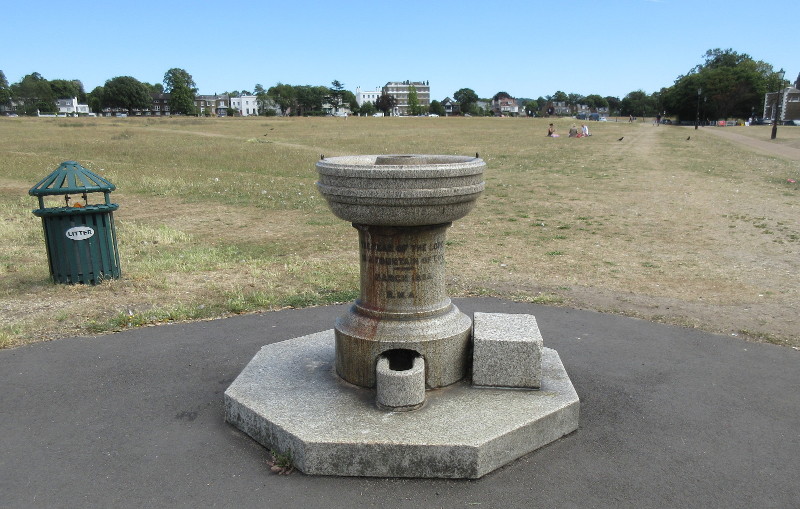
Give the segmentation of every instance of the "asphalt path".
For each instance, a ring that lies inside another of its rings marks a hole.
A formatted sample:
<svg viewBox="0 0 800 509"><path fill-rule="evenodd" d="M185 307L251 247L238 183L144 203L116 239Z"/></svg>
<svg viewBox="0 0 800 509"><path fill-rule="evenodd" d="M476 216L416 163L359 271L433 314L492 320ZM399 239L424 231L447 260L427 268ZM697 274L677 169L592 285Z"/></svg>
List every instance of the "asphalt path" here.
<svg viewBox="0 0 800 509"><path fill-rule="evenodd" d="M613 315L487 299L456 299L458 306L469 315L475 311L535 314L547 346L557 349L582 402L579 430L477 480L353 478L271 474L268 451L224 421L223 392L262 345L329 329L345 305L247 315L221 320L142 328L105 336L67 339L0 351L0 508L66 507L71 508L208 507L353 508L372 507L405 508L654 507L800 508L800 351Z"/></svg>

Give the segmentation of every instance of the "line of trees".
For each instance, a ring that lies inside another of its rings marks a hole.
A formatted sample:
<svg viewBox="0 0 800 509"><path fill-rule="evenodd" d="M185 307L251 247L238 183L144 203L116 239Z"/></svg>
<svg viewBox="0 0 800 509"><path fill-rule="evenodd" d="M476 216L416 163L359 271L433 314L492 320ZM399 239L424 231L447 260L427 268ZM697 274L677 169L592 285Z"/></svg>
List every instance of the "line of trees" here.
<svg viewBox="0 0 800 509"><path fill-rule="evenodd" d="M323 115L327 113L322 107L328 103L333 109L335 114L341 108L347 105L351 111L358 111L358 106L354 94L344 88L344 84L337 80L333 80L330 87L303 85L292 85L279 83L267 89L260 84L255 85L254 94L259 104L259 111L265 113L274 110L273 105L278 107L284 115Z"/></svg>
<svg viewBox="0 0 800 509"><path fill-rule="evenodd" d="M596 95L582 96L558 91L551 96L541 97L535 100L526 100L525 109L530 114L546 112L547 105L561 101L573 109L580 103L594 109L607 106L610 115L635 116L654 116L661 113L674 116L679 120L694 120L700 110L704 119L747 118L761 112L766 93L782 89L785 84L770 64L755 60L747 54L740 54L730 49L713 49L707 51L703 57L704 61L676 79L673 85L650 94L640 90L632 91L621 99L614 97L601 97Z"/></svg>
<svg viewBox="0 0 800 509"><path fill-rule="evenodd" d="M621 99L616 97L559 92L535 99L518 99L527 115L544 115L556 103L563 103L574 113L578 105L585 105L594 110L607 107L610 115L654 116L660 112L684 120L693 119L702 103L703 117L712 119L745 118L761 110L765 93L782 89L784 83L771 65L730 49L713 49L705 52L704 61L676 79L673 85L650 94L636 89ZM149 84L128 76L111 78L87 94L80 80L47 80L36 72L26 75L18 82L10 84L0 70L0 105L15 105L19 114L56 113L56 99L76 97L96 112L107 107L129 110L149 108L154 93L169 93L171 113L191 115L196 113L194 101L198 89L191 75L183 69L173 68L165 73L163 83ZM335 111L347 105L351 112L370 115L379 110L388 115L398 105L395 97L384 94L374 103L366 103L359 107L353 93L345 89L343 82L334 79L330 87L278 83L268 89L257 83L253 92L259 103L259 109L264 115L273 112L276 106L286 115L321 115L326 113L322 106L329 103ZM491 115L491 110L478 107L480 99L471 88L461 88L452 95L462 114ZM416 91L412 86L408 99L409 113L413 115L428 113L445 114L442 102L432 100L427 110L420 104ZM232 91L228 95L250 94L248 91Z"/></svg>

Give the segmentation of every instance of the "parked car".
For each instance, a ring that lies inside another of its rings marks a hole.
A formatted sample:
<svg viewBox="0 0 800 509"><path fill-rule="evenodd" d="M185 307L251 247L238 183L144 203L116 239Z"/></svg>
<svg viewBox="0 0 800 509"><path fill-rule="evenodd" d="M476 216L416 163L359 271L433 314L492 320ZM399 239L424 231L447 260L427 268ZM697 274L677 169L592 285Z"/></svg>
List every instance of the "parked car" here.
<svg viewBox="0 0 800 509"><path fill-rule="evenodd" d="M432 113L427 116L431 117L439 117L439 115L434 113Z"/></svg>
<svg viewBox="0 0 800 509"><path fill-rule="evenodd" d="M800 120L786 120L788 121L784 121L784 125L787 126L800 126Z"/></svg>
<svg viewBox="0 0 800 509"><path fill-rule="evenodd" d="M599 117L598 120L600 122L606 122L609 120L605 117Z"/></svg>

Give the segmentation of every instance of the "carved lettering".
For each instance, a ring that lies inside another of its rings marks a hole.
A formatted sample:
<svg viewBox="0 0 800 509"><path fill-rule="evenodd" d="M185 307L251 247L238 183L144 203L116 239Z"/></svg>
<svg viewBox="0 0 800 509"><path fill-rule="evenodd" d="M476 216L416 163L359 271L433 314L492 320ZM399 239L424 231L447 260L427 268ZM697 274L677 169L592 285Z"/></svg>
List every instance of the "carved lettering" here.
<svg viewBox="0 0 800 509"><path fill-rule="evenodd" d="M409 282L409 274L376 274L374 280L378 282Z"/></svg>
<svg viewBox="0 0 800 509"><path fill-rule="evenodd" d="M386 291L386 299L412 299L416 296L413 291L408 292L402 291Z"/></svg>

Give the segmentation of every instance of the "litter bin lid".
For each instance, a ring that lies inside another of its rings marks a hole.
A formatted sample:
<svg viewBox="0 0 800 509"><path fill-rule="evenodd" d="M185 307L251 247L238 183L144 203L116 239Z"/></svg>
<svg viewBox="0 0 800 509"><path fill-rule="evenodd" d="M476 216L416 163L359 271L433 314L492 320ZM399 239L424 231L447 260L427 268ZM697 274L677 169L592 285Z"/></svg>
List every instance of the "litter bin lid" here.
<svg viewBox="0 0 800 509"><path fill-rule="evenodd" d="M29 194L33 196L40 196L97 192L109 192L115 190L116 186L109 181L88 170L75 161L65 161L59 167L29 190Z"/></svg>

